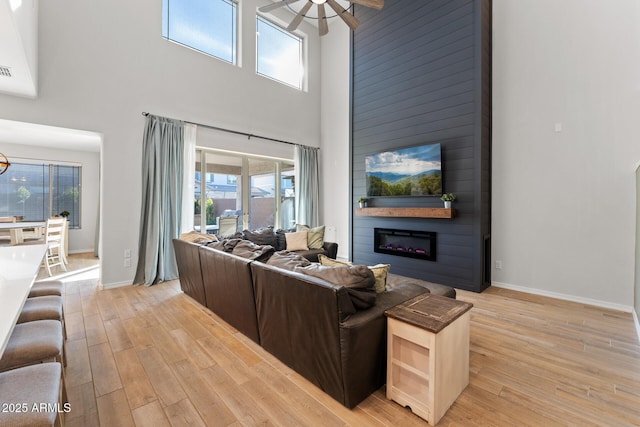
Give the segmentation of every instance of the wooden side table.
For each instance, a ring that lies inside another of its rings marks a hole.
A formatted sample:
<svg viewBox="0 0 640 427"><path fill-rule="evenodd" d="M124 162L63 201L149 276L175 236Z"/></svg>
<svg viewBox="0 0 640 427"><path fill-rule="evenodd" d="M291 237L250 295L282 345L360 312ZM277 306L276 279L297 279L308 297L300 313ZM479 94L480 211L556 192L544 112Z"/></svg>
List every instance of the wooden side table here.
<svg viewBox="0 0 640 427"><path fill-rule="evenodd" d="M469 380L469 321L472 304L441 296L424 293L384 312L388 319L388 328L387 379L386 392L387 398L405 406L409 406L414 413L426 420L432 425L436 424L468 384Z"/></svg>

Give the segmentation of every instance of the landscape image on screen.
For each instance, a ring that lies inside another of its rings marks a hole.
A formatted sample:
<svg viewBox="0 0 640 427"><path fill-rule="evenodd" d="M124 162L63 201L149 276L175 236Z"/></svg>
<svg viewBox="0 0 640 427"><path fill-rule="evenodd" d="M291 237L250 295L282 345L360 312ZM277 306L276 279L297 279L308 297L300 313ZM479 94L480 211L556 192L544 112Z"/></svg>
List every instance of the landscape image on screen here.
<svg viewBox="0 0 640 427"><path fill-rule="evenodd" d="M365 158L365 166L367 190L367 197L382 196L434 196L442 194L441 151L440 143L432 144L385 152L369 155Z"/></svg>

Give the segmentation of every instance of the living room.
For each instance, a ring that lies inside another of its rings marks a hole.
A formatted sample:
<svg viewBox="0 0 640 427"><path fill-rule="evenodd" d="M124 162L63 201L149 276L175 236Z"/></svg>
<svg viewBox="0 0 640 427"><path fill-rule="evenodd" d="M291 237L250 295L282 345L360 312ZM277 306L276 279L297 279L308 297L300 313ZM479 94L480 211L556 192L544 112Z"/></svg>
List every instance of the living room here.
<svg viewBox="0 0 640 427"><path fill-rule="evenodd" d="M615 5L596 2L535 0L519 1L497 0L493 2L492 38L491 237L491 286L513 289L631 313L640 309L637 239L636 170L640 161L640 147L637 143L637 93L640 59L636 30L640 11L632 0L618 0ZM351 191L352 169L350 162L350 52L348 28L340 22L331 23L329 34L320 38L315 27L303 21L300 28L306 35L308 66L307 90L300 91L254 75L255 13L250 13L267 2L242 1L241 28L242 51L241 66L232 66L164 40L161 35L162 2L146 0L141 2L62 3L38 2L38 95L32 98L0 94L0 119L86 132L100 139L100 244L101 284L106 288L130 285L135 269L123 267L122 254L128 248L137 257L141 195L143 112L267 136L321 148L321 223L334 227L340 258L351 259L353 210L360 195ZM279 144L264 142L219 140L211 148L230 149L265 155L282 149ZM2 140L0 152L13 154L4 146L12 141ZM287 23L291 16L280 12L275 16ZM84 243L76 249L94 249Z"/></svg>

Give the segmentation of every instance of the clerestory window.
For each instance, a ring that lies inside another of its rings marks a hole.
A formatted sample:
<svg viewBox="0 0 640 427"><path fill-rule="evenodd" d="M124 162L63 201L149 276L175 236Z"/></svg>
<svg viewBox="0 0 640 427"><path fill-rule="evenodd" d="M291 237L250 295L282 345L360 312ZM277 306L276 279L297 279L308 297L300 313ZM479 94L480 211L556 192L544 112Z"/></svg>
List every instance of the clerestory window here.
<svg viewBox="0 0 640 427"><path fill-rule="evenodd" d="M304 68L303 63L303 38L289 32L277 25L258 15L257 20L257 73L261 75L291 86L302 91L303 85Z"/></svg>
<svg viewBox="0 0 640 427"><path fill-rule="evenodd" d="M162 35L167 39L233 64L237 64L237 12L238 6L237 1L229 0L163 0L163 16Z"/></svg>

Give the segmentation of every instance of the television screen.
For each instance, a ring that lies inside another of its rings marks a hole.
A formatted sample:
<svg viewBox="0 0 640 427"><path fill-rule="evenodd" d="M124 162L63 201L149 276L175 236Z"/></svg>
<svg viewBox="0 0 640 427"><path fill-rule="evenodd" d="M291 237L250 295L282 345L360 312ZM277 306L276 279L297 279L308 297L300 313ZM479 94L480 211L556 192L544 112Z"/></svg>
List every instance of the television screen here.
<svg viewBox="0 0 640 427"><path fill-rule="evenodd" d="M442 195L441 148L439 143L431 144L378 153L365 156L365 166L367 193L367 197L384 196L438 196Z"/></svg>

